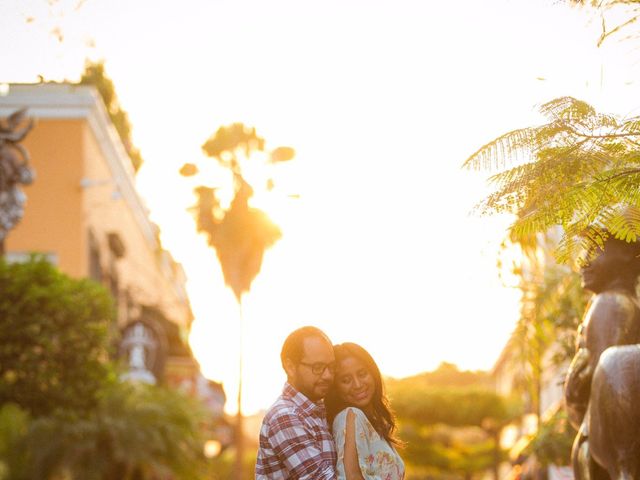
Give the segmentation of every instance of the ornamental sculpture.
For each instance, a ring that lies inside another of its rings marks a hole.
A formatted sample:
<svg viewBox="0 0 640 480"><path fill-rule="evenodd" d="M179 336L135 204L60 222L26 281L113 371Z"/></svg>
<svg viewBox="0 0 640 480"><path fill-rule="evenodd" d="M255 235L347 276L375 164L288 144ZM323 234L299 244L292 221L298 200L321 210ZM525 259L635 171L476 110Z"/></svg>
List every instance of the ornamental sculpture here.
<svg viewBox="0 0 640 480"><path fill-rule="evenodd" d="M4 122L0 120L0 254L4 253L3 248L4 241L8 233L21 219L23 215L26 196L20 189L20 185L27 185L33 182L34 172L29 166L29 155L26 149L20 143L26 136L33 126L33 121L26 116L26 109L21 109L10 115Z"/></svg>
<svg viewBox="0 0 640 480"><path fill-rule="evenodd" d="M572 460L576 480L640 479L640 305L636 291L637 281L640 271L640 244L610 238L581 271L583 287L594 293L578 331L577 348L565 381L565 401L570 422L578 431L573 447Z"/></svg>
<svg viewBox="0 0 640 480"><path fill-rule="evenodd" d="M159 347L159 343L155 334L151 328L143 322L137 321L128 326L124 333L120 348L122 353L125 357L128 364L128 370L121 377L122 380L127 380L137 382L152 384L156 384L157 380L152 371L158 355Z"/></svg>

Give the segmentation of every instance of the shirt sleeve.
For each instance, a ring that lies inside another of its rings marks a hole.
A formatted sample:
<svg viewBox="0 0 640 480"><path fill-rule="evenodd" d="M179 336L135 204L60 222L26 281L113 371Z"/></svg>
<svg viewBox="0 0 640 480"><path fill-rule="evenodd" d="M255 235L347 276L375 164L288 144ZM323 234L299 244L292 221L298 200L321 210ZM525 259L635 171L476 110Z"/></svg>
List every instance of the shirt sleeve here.
<svg viewBox="0 0 640 480"><path fill-rule="evenodd" d="M270 430L269 440L274 452L281 460L288 470L291 479L304 480L336 480L335 467L330 460L326 458L318 444L313 431L309 426L305 424L299 416L292 412L281 412L274 420Z"/></svg>

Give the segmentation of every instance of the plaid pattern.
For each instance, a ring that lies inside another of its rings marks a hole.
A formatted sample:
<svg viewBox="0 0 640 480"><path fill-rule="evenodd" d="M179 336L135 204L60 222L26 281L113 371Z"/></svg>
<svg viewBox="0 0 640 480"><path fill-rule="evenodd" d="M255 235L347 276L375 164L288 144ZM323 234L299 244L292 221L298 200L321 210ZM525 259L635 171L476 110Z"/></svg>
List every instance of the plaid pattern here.
<svg viewBox="0 0 640 480"><path fill-rule="evenodd" d="M337 480L335 466L337 458L333 438L328 427L323 403L313 403L286 382L282 394L265 415L260 432L259 447L255 475L256 480Z"/></svg>

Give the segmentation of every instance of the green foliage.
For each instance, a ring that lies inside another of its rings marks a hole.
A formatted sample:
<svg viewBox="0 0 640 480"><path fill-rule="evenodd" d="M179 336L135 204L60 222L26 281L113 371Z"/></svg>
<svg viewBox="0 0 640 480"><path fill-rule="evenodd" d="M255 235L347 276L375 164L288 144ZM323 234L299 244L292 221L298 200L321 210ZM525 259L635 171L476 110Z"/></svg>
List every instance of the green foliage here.
<svg viewBox="0 0 640 480"><path fill-rule="evenodd" d="M454 428L444 425L425 427L401 424L400 435L407 445L402 452L403 459L407 465L408 478L421 478L420 473L429 478L446 478L452 476L456 478L464 477L471 478L474 474L483 473L492 468L495 462L504 460L505 455L496 443L497 438L476 427L470 428Z"/></svg>
<svg viewBox="0 0 640 480"><path fill-rule="evenodd" d="M526 411L540 415L540 394L544 369L561 365L571 359L575 351L575 333L585 310L589 294L582 289L580 275L565 266L548 262L543 253L553 248L554 242L551 236L538 235L526 240L527 245L522 245L526 260L525 267L519 267L513 272L520 276L519 288L523 291L520 306L520 315L510 339L504 349L502 360L515 375L514 392L523 396L527 400Z"/></svg>
<svg viewBox="0 0 640 480"><path fill-rule="evenodd" d="M16 473L26 471L28 460L25 450L21 445L28 430L29 420L29 414L14 403L8 403L0 406L0 480L12 479L17 480L18 474Z"/></svg>
<svg viewBox="0 0 640 480"><path fill-rule="evenodd" d="M408 445L402 454L409 467L409 478L446 478L452 476L469 478L492 467L503 455L497 442L498 434L502 427L519 416L521 409L519 401L498 396L493 390L489 375L485 372L460 372L455 365L443 363L434 371L399 380L390 379L385 383L400 425L399 437Z"/></svg>
<svg viewBox="0 0 640 480"><path fill-rule="evenodd" d="M101 399L98 409L87 419L75 419L62 416L37 419L30 432L29 443L34 450L33 467L37 479L41 474L59 471L69 471L73 478L92 480L113 480L132 477L135 472L142 479L172 473L183 479L198 479L198 468L203 466L202 448L203 442L198 436L197 417L193 415L194 405L176 392L141 385L115 384Z"/></svg>
<svg viewBox="0 0 640 480"><path fill-rule="evenodd" d="M0 259L0 432L0 480L93 480L152 480L170 475L186 480L207 478L200 424L205 420L200 405L176 392L156 387L118 383L108 362L109 327L114 314L110 296L103 287L89 280L75 280L63 274L41 257L34 256L26 263L10 265Z"/></svg>
<svg viewBox="0 0 640 480"><path fill-rule="evenodd" d="M534 454L539 462L545 466L550 464L561 465L567 465L571 463L571 451L574 439L577 433L570 424L565 410L561 407L550 419L542 423L536 435L527 447L524 453L527 455Z"/></svg>
<svg viewBox="0 0 640 480"><path fill-rule="evenodd" d="M233 449L227 449L217 457L209 460L208 470L209 474L206 480L228 480L234 477L234 455L235 453ZM255 449L248 449L243 458L242 480L255 480L255 468L257 449L257 445Z"/></svg>
<svg viewBox="0 0 640 480"><path fill-rule="evenodd" d="M394 408L399 419L421 426L439 424L445 424L458 427L469 426L483 427L490 418L494 424L501 424L517 417L520 411L520 405L516 400L503 397L495 393L492 380L486 371L460 371L455 365L443 362L436 370L401 379L387 379L386 384L389 397L392 399Z"/></svg>
<svg viewBox="0 0 640 480"><path fill-rule="evenodd" d="M511 228L512 237L517 240L524 239L534 234L547 232L553 226L560 225L565 233L556 251L559 261L566 262L575 257L579 247L590 252L601 246L609 234L627 241L635 241L640 234L640 157L638 149L640 138L640 117L621 120L611 115L600 114L589 104L571 97L562 97L543 104L541 111L549 121L541 126L524 128L507 133L483 146L465 161L464 167L498 171L491 179L497 190L484 200L478 207L482 213L507 212L518 214Z"/></svg>
<svg viewBox="0 0 640 480"><path fill-rule="evenodd" d="M451 466L450 470L461 474L466 478L470 478L471 475L478 472L483 472L492 467L494 463L494 452L495 446L493 440L489 439L482 442L462 444L451 452ZM503 461L505 455L500 452L499 457Z"/></svg>
<svg viewBox="0 0 640 480"><path fill-rule="evenodd" d="M75 280L63 274L41 257L33 257L27 263L9 264L0 259L0 382L0 404L14 402L35 415L47 414L59 408L87 411L95 406L98 392L108 378L109 368L106 363L109 325L113 317L113 308L110 296L103 287L89 280Z"/></svg>
<svg viewBox="0 0 640 480"><path fill-rule="evenodd" d="M514 334L518 337L519 351L531 360L538 358L540 362L548 348L554 346L555 352L551 359L554 365L559 365L571 359L575 350L575 333L580 322L588 301L589 294L582 289L580 277L577 273L556 265L552 265L545 268L541 281L535 278L523 281L521 287L524 293L521 310L521 315Z"/></svg>
<svg viewBox="0 0 640 480"><path fill-rule="evenodd" d="M432 428L419 427L412 424L407 424L401 423L399 433L406 446L401 453L405 463L414 466L431 467L434 471L450 469L450 462L447 453L447 448L451 443L448 436L443 437L439 432Z"/></svg>
<svg viewBox="0 0 640 480"><path fill-rule="evenodd" d="M508 400L489 390L473 388L458 389L454 388L440 388L436 389L422 385L417 385L410 383L396 384L389 392L397 416L404 421L409 421L419 425L432 425L441 423L456 427L469 426L483 426L490 419L498 423L504 423L516 417L519 412L517 401Z"/></svg>
<svg viewBox="0 0 640 480"><path fill-rule="evenodd" d="M113 383L102 391L98 405L87 416L78 416L75 412L59 410L53 414L34 418L20 437L11 439L10 448L21 453L21 458L28 460L17 466L10 467L10 480L52 479L59 475L66 475L69 480L149 480L170 475L187 480L204 478L206 463L202 452L203 440L198 432L201 419L200 406L178 393L153 386Z"/></svg>
<svg viewBox="0 0 640 480"><path fill-rule="evenodd" d="M103 62L94 63L87 60L80 82L81 85L92 85L97 89L101 96L106 109L132 163L133 169L137 172L144 161L139 150L132 142L132 127L127 112L122 109L117 96L113 82L106 74Z"/></svg>
<svg viewBox="0 0 640 480"><path fill-rule="evenodd" d="M390 378L386 380L388 385L394 385L398 383L408 383L431 387L473 387L489 389L493 387L493 380L488 372L480 370L479 371L459 370L455 364L446 362L442 362L435 370L421 373L411 377L406 377L400 380Z"/></svg>

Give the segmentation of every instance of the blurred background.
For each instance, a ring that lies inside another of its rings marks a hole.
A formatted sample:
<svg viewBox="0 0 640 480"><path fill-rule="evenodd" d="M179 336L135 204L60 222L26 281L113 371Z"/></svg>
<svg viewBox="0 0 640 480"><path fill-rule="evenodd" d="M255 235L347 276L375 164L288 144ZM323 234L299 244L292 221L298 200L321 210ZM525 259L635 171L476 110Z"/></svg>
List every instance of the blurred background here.
<svg viewBox="0 0 640 480"><path fill-rule="evenodd" d="M260 420L286 381L278 358L284 337L298 326L315 324L335 342L354 341L368 349L381 367L407 443L408 479L570 475L566 453L572 435L559 407L561 383L585 299L573 270L555 265L552 246L542 242L532 254L508 238L515 211L483 216L473 208L493 191L487 181L492 172L463 167L463 162L482 146L503 133L541 123L540 105L555 98L572 95L603 111L629 118L636 110L637 43L624 37L601 42L603 20L624 22L634 11L607 11L577 2L493 0L487 2L226 0L201 1L3 0L0 4L0 113L4 145L23 145L35 179L23 183L24 211L4 237L0 293L4 350L0 371L0 478L251 478ZM11 121L9 115L27 107L26 117ZM11 136L25 128L24 139Z"/></svg>

